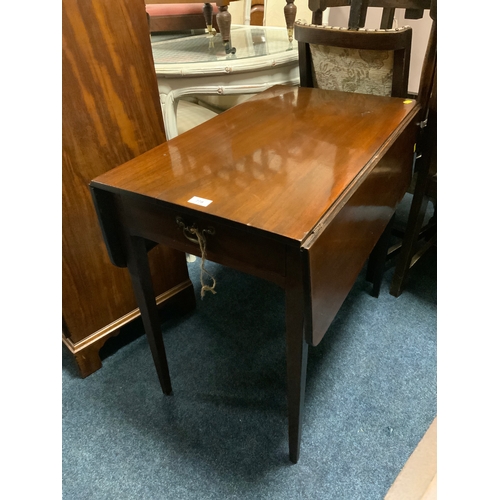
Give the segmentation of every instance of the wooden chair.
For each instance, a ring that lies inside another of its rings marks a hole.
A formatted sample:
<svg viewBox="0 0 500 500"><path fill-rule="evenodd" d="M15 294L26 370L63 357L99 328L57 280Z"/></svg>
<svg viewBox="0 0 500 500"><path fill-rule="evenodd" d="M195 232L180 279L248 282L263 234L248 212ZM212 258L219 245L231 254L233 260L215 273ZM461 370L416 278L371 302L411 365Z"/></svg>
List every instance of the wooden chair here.
<svg viewBox="0 0 500 500"><path fill-rule="evenodd" d="M390 294L397 297L402 293L412 267L424 254L428 250L437 244L437 0L432 0L430 15L433 21L425 58L421 75L418 99L422 107L421 116L421 133L417 142L417 158L415 166L415 178L413 196L407 223L403 233L401 245L395 244L389 251L389 256L400 247L400 250L390 288ZM434 203L434 214L424 227L423 223L429 200Z"/></svg>
<svg viewBox="0 0 500 500"><path fill-rule="evenodd" d="M382 8L382 15L380 25L380 29L392 29L395 12L396 8L400 8L405 9L405 19L421 19L425 10L430 8L431 0L308 0L308 4L309 8L312 12L312 23L320 25L322 21L323 12L328 8L350 6L348 25L348 29L357 29L365 26L368 7L375 7Z"/></svg>
<svg viewBox="0 0 500 500"><path fill-rule="evenodd" d="M405 9L405 19L419 19L423 17L424 10L428 10L433 21L420 78L420 83L417 96L422 108L419 122L422 128L416 147L417 153L415 172L410 191L413 196L408 221L401 227L393 227L385 237L389 240L396 238L400 240L389 248L385 257L379 247L378 257L370 260L371 264L368 268L368 278L374 275L381 278L386 266L380 267L383 258L391 266L396 256L396 267L390 289L392 295L399 296L402 292L411 268L426 251L437 243L437 177L436 154L437 91L435 83L437 76L437 0L309 0L309 9L313 11L313 19L316 24L321 23L323 11L328 7L338 7L350 5L349 16L349 30L356 31L361 30L365 23L368 7L382 7L381 29L391 28L396 8ZM429 199L434 203L434 214L428 224L422 226Z"/></svg>
<svg viewBox="0 0 500 500"><path fill-rule="evenodd" d="M298 20L295 24L295 37L298 42L300 85L306 87L314 87L332 90L399 97L407 97L412 30L408 27L391 30L355 30L310 24Z"/></svg>
<svg viewBox="0 0 500 500"><path fill-rule="evenodd" d="M295 24L295 37L298 42L300 86L326 89L403 98L407 96L412 30L409 26L392 30L350 30L346 28L313 25L299 20ZM389 247L393 217L370 256L367 269L367 279L373 283L372 295L378 297Z"/></svg>

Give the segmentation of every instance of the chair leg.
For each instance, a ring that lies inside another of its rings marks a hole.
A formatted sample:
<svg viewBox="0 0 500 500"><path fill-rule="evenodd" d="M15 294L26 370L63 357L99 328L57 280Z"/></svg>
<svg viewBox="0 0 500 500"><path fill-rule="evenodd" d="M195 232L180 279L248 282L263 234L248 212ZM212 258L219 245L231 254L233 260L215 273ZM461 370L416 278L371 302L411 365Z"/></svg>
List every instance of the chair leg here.
<svg viewBox="0 0 500 500"><path fill-rule="evenodd" d="M403 239L400 256L397 261L390 289L390 294L396 297L400 296L406 283L410 269L412 265L412 260L419 237L420 231L422 226L428 203L428 199L424 194L424 189L416 187L411 206L406 230Z"/></svg>
<svg viewBox="0 0 500 500"><path fill-rule="evenodd" d="M389 248L391 239L392 229L395 217L394 214L389 221L381 236L370 254L367 266L366 279L373 284L371 295L377 299L379 295Z"/></svg>

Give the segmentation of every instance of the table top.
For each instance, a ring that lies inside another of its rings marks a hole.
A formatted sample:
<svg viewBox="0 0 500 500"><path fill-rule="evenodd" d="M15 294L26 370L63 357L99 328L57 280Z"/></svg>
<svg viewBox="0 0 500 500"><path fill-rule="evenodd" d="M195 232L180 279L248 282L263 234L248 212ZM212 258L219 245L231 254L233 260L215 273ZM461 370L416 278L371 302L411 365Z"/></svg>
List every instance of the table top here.
<svg viewBox="0 0 500 500"><path fill-rule="evenodd" d="M238 49L235 54L226 54L224 45L220 35L215 36L203 34L179 37L173 38L173 35L151 35L151 42L156 74L170 74L174 73L185 74L195 71L201 64L206 68L229 67L237 69L253 65L262 66L267 60L271 66L298 60L298 48L296 40L289 42L286 28L276 27L250 26L235 25L231 26L231 44Z"/></svg>
<svg viewBox="0 0 500 500"><path fill-rule="evenodd" d="M346 198L374 167L379 159L419 109L416 101L394 98L297 87L275 86L197 127L94 179L91 186L114 192L127 192L147 197L174 208L193 210L218 220L288 242L301 245ZM197 199L211 201L205 206L196 204Z"/></svg>

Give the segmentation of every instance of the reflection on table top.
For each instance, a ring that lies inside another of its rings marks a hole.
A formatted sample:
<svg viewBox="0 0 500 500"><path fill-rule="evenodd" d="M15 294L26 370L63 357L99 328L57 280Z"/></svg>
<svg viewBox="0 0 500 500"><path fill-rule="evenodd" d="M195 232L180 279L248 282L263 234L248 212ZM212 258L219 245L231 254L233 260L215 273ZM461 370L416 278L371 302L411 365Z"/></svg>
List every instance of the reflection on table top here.
<svg viewBox="0 0 500 500"><path fill-rule="evenodd" d="M233 61L235 63L240 60L259 57L283 55L288 52L290 59L297 59L297 44L295 40L289 42L286 28L277 27L247 26L234 25L231 29L231 43L237 49L235 54L226 54L223 42L219 34L214 37L206 34L192 35L172 38L176 35L157 35L151 37L154 62L157 69L163 66L180 64L184 66L192 64Z"/></svg>
<svg viewBox="0 0 500 500"><path fill-rule="evenodd" d="M102 175L94 181L115 189L133 192L179 208L193 209L192 198L197 197L213 201L201 210L206 214L233 222L249 231L262 231L293 242L302 242L318 222L340 198L371 170L392 136L397 136L399 128L416 114L417 104L414 100L287 86L276 86L182 134L133 160Z"/></svg>

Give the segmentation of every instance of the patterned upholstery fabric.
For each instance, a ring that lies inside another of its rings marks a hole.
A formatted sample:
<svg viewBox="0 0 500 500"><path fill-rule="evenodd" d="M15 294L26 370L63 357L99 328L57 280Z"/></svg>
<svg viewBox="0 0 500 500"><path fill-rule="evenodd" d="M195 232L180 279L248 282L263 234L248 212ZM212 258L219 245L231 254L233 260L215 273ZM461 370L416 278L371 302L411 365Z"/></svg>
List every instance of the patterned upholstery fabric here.
<svg viewBox="0 0 500 500"><path fill-rule="evenodd" d="M313 86L324 89L360 93L390 96L392 91L392 84L394 60L394 52L385 50L370 50L350 49L324 45L309 44L311 53L313 76ZM301 19L296 21L297 25L323 30L344 31L346 27L323 26L311 24ZM386 32L405 30L409 26L404 26L396 29L370 29L360 28L359 31Z"/></svg>
<svg viewBox="0 0 500 500"><path fill-rule="evenodd" d="M313 86L323 89L387 96L391 95L392 86L393 60L393 51L382 51L350 49L310 44L313 70Z"/></svg>

